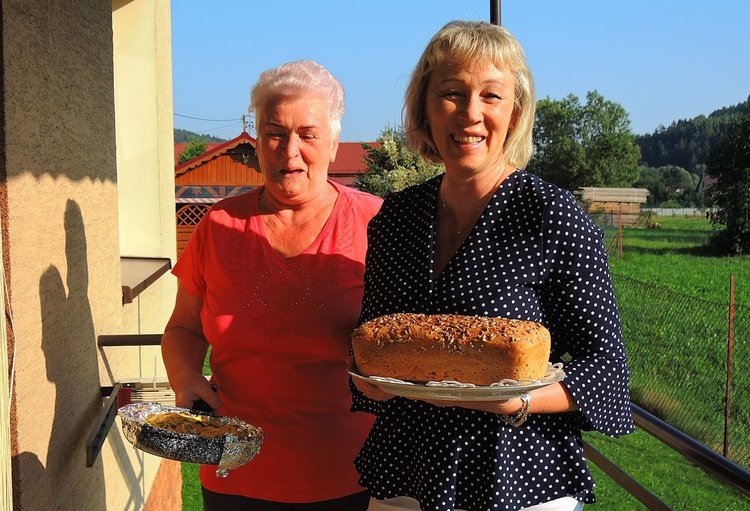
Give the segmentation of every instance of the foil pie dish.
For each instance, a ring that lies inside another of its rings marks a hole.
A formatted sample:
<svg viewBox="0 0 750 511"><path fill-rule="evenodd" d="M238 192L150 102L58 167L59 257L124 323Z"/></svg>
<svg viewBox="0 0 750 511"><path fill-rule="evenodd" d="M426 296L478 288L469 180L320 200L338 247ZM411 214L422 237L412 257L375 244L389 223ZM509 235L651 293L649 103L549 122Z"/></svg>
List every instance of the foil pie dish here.
<svg viewBox="0 0 750 511"><path fill-rule="evenodd" d="M230 471L249 462L260 450L265 435L262 429L235 418L224 417L211 413L164 405L154 402L141 402L119 407L118 414L122 422L122 429L125 436L134 447L153 455L178 461L218 466L216 473L218 477L226 477ZM153 416L169 412L174 412L186 417L201 418L201 416L217 418L222 425L232 425L238 434L227 433L220 436L205 436L180 432L155 426L145 421Z"/></svg>

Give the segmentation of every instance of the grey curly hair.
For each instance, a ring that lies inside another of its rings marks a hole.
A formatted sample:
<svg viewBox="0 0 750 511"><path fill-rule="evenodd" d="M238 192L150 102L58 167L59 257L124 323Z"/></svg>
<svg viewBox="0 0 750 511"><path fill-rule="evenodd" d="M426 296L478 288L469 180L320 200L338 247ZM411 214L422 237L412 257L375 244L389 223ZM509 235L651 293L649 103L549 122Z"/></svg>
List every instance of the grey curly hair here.
<svg viewBox="0 0 750 511"><path fill-rule="evenodd" d="M260 125L264 107L271 98L279 94L288 94L314 92L320 94L325 101L329 122L330 131L334 139L338 139L341 132L341 123L345 110L345 95L343 85L323 65L311 60L301 60L287 63L263 72L251 90L249 112L255 114L256 122Z"/></svg>

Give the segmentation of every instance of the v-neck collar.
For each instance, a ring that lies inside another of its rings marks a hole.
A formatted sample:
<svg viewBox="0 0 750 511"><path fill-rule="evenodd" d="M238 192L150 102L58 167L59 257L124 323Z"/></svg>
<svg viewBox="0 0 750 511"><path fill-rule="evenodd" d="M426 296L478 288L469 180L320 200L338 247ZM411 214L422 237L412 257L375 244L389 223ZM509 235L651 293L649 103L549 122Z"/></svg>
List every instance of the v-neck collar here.
<svg viewBox="0 0 750 511"><path fill-rule="evenodd" d="M250 215L247 224L247 229L252 229L262 240L262 244L265 250L279 263L294 264L301 258L304 260L306 256L315 253L325 238L333 228L336 219L342 206L341 193L340 185L330 180L326 181L335 188L337 195L334 205L329 216L318 234L312 243L301 252L293 257L287 258L282 256L277 252L273 248L268 240L262 218L259 200L262 187L254 195Z"/></svg>

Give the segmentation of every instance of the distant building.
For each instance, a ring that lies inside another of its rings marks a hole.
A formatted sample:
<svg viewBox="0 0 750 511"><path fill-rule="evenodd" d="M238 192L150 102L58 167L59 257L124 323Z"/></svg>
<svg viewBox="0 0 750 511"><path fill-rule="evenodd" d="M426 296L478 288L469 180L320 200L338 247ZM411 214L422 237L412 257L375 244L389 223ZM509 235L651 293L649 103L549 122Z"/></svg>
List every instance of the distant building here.
<svg viewBox="0 0 750 511"><path fill-rule="evenodd" d="M617 225L619 221L626 226L632 226L636 224L641 212L641 206L648 200L648 189L642 188L614 188L582 187L574 193L584 210L591 216L609 217L612 225Z"/></svg>
<svg viewBox="0 0 750 511"><path fill-rule="evenodd" d="M701 176L698 184L696 189L696 193L699 199L703 199L707 190L714 186L719 180L715 177L708 175L704 172Z"/></svg>

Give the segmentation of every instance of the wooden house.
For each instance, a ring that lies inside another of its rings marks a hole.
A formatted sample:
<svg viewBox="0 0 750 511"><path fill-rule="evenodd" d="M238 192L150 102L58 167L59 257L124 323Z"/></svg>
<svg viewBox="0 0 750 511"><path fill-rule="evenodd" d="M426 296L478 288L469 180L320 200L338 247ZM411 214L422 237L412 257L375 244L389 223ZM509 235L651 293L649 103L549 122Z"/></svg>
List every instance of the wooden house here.
<svg viewBox="0 0 750 511"><path fill-rule="evenodd" d="M179 156L186 147L185 143L175 144L175 188L177 251L179 257L197 224L213 204L224 198L247 192L264 183L255 150L256 140L246 132L242 132L238 137L222 143L206 143L206 151L199 156L178 165ZM346 186L354 186L356 177L367 169L363 158L366 153L360 142L340 142L336 160L329 166L329 175L330 179Z"/></svg>
<svg viewBox="0 0 750 511"><path fill-rule="evenodd" d="M221 199L243 193L263 184L255 149L255 139L243 131L239 136L226 142L208 146L207 151L197 157L175 166L175 188L177 252L178 258L195 227L211 206ZM177 160L185 144L175 144L175 159Z"/></svg>
<svg viewBox="0 0 750 511"><path fill-rule="evenodd" d="M696 192L699 198L703 199L705 197L707 190L714 186L718 182L718 178L707 174L704 172L701 176L698 184L696 188Z"/></svg>
<svg viewBox="0 0 750 511"><path fill-rule="evenodd" d="M605 224L616 225L621 221L623 226L635 226L641 212L641 207L647 200L649 191L644 188L615 188L583 187L574 193L585 211L591 216Z"/></svg>

